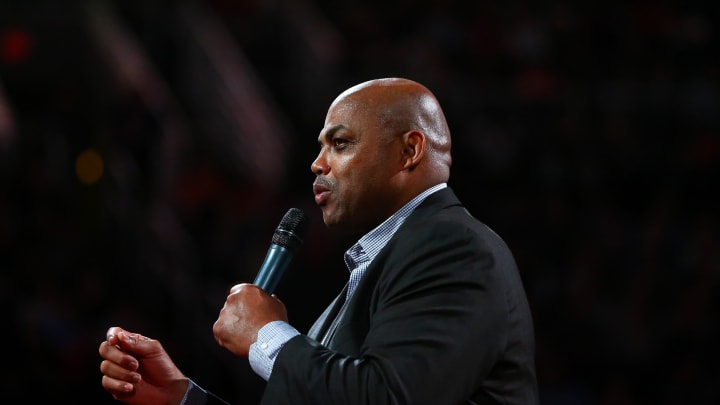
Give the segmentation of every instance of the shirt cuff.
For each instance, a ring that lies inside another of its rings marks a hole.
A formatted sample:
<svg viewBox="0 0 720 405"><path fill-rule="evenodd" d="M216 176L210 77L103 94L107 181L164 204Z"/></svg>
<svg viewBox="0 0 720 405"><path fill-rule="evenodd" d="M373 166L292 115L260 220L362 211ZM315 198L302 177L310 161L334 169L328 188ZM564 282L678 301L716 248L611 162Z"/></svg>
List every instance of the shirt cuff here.
<svg viewBox="0 0 720 405"><path fill-rule="evenodd" d="M250 365L254 372L267 381L271 374L275 360L279 352L287 341L300 334L297 330L284 321L273 321L262 327L258 332L257 341L250 346L249 355L249 359Z"/></svg>

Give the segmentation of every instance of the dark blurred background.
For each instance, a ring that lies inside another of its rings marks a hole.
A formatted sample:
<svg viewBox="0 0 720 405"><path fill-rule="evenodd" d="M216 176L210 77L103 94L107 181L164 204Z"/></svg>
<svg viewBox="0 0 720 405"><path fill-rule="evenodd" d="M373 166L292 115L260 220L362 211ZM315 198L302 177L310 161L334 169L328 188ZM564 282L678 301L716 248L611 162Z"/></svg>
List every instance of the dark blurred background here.
<svg viewBox="0 0 720 405"><path fill-rule="evenodd" d="M108 327L116 324L161 340L183 372L235 403L257 403L263 384L246 363L215 345L211 329L230 285L253 279L267 249L275 226L290 206L304 209L312 219L310 235L276 292L287 305L292 324L304 331L347 280L341 253L353 242L328 232L312 199L310 164L317 150L317 138L330 102L345 88L372 78L400 76L420 81L434 91L444 107L453 134L455 160L450 184L472 212L502 235L516 254L535 318L540 392L543 404L720 404L720 324L720 247L717 188L720 171L720 56L717 2L592 1L588 2L358 1L210 1L83 1L1 0L0 17L0 301L5 309L0 394L3 403L115 403L100 385L98 347Z"/></svg>

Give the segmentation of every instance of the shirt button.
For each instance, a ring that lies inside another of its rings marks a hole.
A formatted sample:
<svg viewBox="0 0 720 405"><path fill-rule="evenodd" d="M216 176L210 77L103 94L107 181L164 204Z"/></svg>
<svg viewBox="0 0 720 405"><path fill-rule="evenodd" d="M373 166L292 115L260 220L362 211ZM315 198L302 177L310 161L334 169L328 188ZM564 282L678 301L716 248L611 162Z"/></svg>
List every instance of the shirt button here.
<svg viewBox="0 0 720 405"><path fill-rule="evenodd" d="M260 346L262 350L263 348L263 350L268 348L268 344L266 343L261 343L261 345Z"/></svg>

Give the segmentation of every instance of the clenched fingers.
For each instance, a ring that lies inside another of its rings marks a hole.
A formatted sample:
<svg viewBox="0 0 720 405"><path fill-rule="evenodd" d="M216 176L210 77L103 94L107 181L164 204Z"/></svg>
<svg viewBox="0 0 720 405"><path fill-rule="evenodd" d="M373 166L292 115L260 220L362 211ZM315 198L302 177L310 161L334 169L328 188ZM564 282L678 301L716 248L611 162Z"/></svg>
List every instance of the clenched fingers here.
<svg viewBox="0 0 720 405"><path fill-rule="evenodd" d="M100 356L106 361L114 363L131 371L136 371L138 367L138 361L132 356L121 350L116 346L112 345L106 341L101 343L99 350Z"/></svg>

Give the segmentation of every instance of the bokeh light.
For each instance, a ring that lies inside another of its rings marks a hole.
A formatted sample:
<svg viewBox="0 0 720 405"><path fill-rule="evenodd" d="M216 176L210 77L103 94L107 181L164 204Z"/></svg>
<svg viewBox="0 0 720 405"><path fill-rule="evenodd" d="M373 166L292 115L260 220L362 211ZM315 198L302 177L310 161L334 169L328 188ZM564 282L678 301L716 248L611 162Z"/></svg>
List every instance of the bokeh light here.
<svg viewBox="0 0 720 405"><path fill-rule="evenodd" d="M104 162L102 157L98 151L92 148L88 148L80 153L76 158L75 167L76 175L81 182L88 185L92 185L102 178L104 170Z"/></svg>

